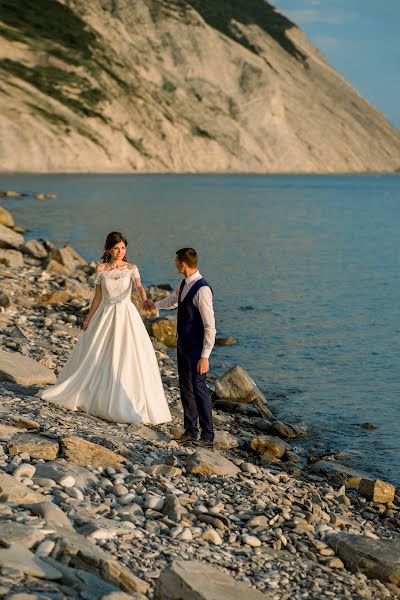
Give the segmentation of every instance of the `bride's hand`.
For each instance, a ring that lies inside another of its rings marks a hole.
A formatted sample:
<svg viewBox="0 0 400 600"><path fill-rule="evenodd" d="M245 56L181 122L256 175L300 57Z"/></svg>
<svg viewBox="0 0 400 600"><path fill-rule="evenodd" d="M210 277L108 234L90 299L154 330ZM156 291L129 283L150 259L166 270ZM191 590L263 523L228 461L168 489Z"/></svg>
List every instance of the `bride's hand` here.
<svg viewBox="0 0 400 600"><path fill-rule="evenodd" d="M90 320L86 318L82 324L83 325L81 327L83 331L86 331L89 325L90 321Z"/></svg>

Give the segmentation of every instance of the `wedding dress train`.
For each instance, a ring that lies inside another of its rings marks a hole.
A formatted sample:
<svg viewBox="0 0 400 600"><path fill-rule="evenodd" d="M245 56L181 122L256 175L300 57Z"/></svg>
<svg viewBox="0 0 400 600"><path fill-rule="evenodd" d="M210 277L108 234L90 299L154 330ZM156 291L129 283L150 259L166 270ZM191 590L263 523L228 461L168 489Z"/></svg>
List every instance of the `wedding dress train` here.
<svg viewBox="0 0 400 600"><path fill-rule="evenodd" d="M70 410L80 410L109 421L121 423L138 423L157 424L170 421L171 417L167 401L165 397L157 361L151 341L140 316L131 299L132 280L140 277L137 269L129 265L127 267L102 271L97 274L95 281L102 289L102 300L92 318L86 331L82 332L55 385L39 392L38 396L45 400Z"/></svg>

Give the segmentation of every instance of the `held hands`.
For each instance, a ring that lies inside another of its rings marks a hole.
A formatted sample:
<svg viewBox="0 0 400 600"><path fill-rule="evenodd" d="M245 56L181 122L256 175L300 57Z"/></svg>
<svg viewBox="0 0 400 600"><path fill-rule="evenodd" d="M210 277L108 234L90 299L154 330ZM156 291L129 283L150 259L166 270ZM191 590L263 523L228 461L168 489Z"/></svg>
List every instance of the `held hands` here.
<svg viewBox="0 0 400 600"><path fill-rule="evenodd" d="M197 365L197 370L200 375L206 374L209 370L209 359L204 357L201 357Z"/></svg>
<svg viewBox="0 0 400 600"><path fill-rule="evenodd" d="M142 306L145 311L148 312L152 312L154 309L155 311L155 305L153 301L151 300L146 300L142 302Z"/></svg>

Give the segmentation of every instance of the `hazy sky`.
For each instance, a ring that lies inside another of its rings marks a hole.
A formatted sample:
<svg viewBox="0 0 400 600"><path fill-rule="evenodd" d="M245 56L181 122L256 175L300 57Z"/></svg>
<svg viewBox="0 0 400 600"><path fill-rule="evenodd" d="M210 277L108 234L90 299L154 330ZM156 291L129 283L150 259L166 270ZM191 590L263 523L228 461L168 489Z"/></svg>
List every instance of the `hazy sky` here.
<svg viewBox="0 0 400 600"><path fill-rule="evenodd" d="M400 128L400 0L269 0L272 4L303 29L308 38L322 51L330 63L366 98L370 101L390 119L393 124Z"/></svg>

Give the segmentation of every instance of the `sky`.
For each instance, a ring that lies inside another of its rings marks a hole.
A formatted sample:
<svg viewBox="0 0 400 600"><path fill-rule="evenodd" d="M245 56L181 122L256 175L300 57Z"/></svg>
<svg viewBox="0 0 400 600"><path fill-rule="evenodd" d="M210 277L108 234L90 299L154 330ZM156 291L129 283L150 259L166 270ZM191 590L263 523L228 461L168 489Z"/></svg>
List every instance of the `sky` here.
<svg viewBox="0 0 400 600"><path fill-rule="evenodd" d="M313 44L321 50L332 66L342 74L356 89L388 118L396 127L400 128L400 0L269 0L271 4L277 8L301 28Z"/></svg>

